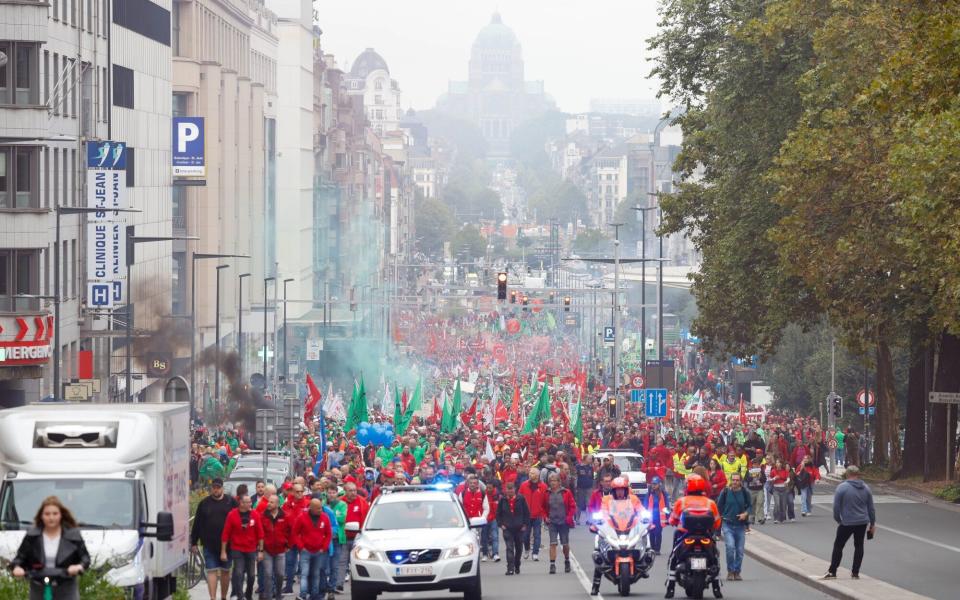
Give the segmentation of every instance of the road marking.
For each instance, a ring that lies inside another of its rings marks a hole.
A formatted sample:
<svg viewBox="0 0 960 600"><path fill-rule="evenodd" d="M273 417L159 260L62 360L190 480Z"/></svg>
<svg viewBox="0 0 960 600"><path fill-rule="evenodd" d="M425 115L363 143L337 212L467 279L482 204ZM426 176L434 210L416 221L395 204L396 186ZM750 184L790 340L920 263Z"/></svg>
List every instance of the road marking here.
<svg viewBox="0 0 960 600"><path fill-rule="evenodd" d="M884 530L930 545L958 553L960 553L960 547L953 546L935 541L904 531L879 524L875 525L879 529ZM832 508L827 508L823 506L816 506L828 512L832 513Z"/></svg>
<svg viewBox="0 0 960 600"><path fill-rule="evenodd" d="M586 592L589 595L592 585L592 578L588 578L585 572L582 568L571 549L570 556L571 565L575 574ZM602 593L594 597L600 600L604 600Z"/></svg>

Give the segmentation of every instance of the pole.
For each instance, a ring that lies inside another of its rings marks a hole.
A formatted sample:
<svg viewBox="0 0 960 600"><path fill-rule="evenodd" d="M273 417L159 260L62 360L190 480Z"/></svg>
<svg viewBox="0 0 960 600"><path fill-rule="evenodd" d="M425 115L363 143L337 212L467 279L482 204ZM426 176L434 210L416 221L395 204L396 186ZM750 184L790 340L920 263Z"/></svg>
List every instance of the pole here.
<svg viewBox="0 0 960 600"><path fill-rule="evenodd" d="M284 381L287 382L289 378L288 367L288 336L287 315L288 311L287 296L287 284L296 279L290 278L283 280L284 305L283 314L283 369Z"/></svg>
<svg viewBox="0 0 960 600"><path fill-rule="evenodd" d="M278 390L278 381L279 371L277 363L278 356L277 355L278 344L277 325L277 312L279 289L276 281L274 287L274 304L273 302L275 316L273 330L273 343L275 350L273 365L273 371L272 388L274 395L274 402L276 406L278 400L277 396Z"/></svg>
<svg viewBox="0 0 960 600"><path fill-rule="evenodd" d="M126 280L127 284L126 289L127 298L126 305L125 340L126 346L126 399L127 403L133 403L132 382L132 336L131 332L132 326L132 290L131 267L132 257L130 256L132 248L132 244L128 244L127 250L126 271Z"/></svg>
<svg viewBox="0 0 960 600"><path fill-rule="evenodd" d="M618 371L619 335L619 278L620 256L619 226L622 224L611 224L615 229L614 252L614 287L612 309L612 322L614 329L614 342L612 350L612 356L611 375L613 379L613 387L616 400L616 415L618 419L622 419L624 415L624 408L622 399L619 392L619 385L620 379Z"/></svg>
<svg viewBox="0 0 960 600"><path fill-rule="evenodd" d="M268 290L268 283L274 279L274 277L264 277L264 284L263 311L264 314L263 321L263 344L262 348L263 356L263 371L264 383L268 375L268 364L267 360L268 346L268 316L267 314L268 298L267 294Z"/></svg>
<svg viewBox="0 0 960 600"><path fill-rule="evenodd" d="M641 252L642 256L641 267L642 278L641 285L641 370L643 377L646 378L646 361L647 357L646 352L646 272L646 227L645 212L639 210L638 212L641 218Z"/></svg>
<svg viewBox="0 0 960 600"><path fill-rule="evenodd" d="M196 414L195 398L196 394L195 377L196 370L195 365L196 325L196 252L191 252L191 342L190 395L191 393L190 408L191 424L192 424Z"/></svg>
<svg viewBox="0 0 960 600"><path fill-rule="evenodd" d="M54 400L59 400L60 394L60 371L61 355L60 332L60 298L61 294L60 283L61 278L60 273L61 217L59 206L55 211L55 236L54 259L54 335L52 393Z"/></svg>
<svg viewBox="0 0 960 600"><path fill-rule="evenodd" d="M662 234L658 236L659 240L659 257L657 273L658 273L658 321L657 325L658 337L658 380L662 385L663 377L664 346L663 315L664 302L663 295L663 270L664 266L663 257L663 238ZM662 219L661 211L658 206L657 214L658 218L657 225L659 226ZM680 402L677 402L678 407Z"/></svg>
<svg viewBox="0 0 960 600"><path fill-rule="evenodd" d="M214 405L218 407L220 404L220 344L221 340L220 317L220 271L228 267L230 265L220 265L216 266L215 319L215 371L214 375L215 381Z"/></svg>

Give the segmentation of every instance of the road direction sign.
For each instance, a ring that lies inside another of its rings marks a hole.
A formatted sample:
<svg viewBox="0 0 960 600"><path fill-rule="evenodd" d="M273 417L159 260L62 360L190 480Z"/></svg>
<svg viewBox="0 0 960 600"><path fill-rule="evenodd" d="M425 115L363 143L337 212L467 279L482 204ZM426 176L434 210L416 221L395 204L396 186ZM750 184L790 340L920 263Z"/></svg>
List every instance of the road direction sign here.
<svg viewBox="0 0 960 600"><path fill-rule="evenodd" d="M960 404L960 393L942 392L929 392L929 400L931 403L950 404Z"/></svg>
<svg viewBox="0 0 960 600"><path fill-rule="evenodd" d="M632 403L639 403L643 401L643 393L641 389L635 389L630 389L630 398Z"/></svg>
<svg viewBox="0 0 960 600"><path fill-rule="evenodd" d="M861 407L866 406L868 401L871 407L875 405L876 401L875 394L873 390L869 390L868 400L863 388L861 388L857 393L856 399L859 406Z"/></svg>
<svg viewBox="0 0 960 600"><path fill-rule="evenodd" d="M645 413L648 418L659 418L666 417L667 409L667 402L668 390L663 388L644 389L645 409Z"/></svg>
<svg viewBox="0 0 960 600"><path fill-rule="evenodd" d="M631 377L631 383L633 388L639 389L644 388L645 382L644 378L643 378L642 374L638 373L634 373Z"/></svg>
<svg viewBox="0 0 960 600"><path fill-rule="evenodd" d="M871 416L875 414L876 408L875 406L870 406L869 409L869 413ZM860 415L864 415L865 413L865 407L861 405L858 409Z"/></svg>

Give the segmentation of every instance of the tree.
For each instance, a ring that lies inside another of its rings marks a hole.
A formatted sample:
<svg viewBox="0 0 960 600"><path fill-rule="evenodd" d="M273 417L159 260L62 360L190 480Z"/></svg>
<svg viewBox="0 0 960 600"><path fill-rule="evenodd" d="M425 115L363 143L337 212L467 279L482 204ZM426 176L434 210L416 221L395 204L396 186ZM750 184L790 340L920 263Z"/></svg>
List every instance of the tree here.
<svg viewBox="0 0 960 600"><path fill-rule="evenodd" d="M453 217L448 207L441 201L435 198L418 198L415 208L415 226L418 237L422 238L418 245L418 249L427 254L439 254L442 250L444 242L449 241L455 230Z"/></svg>
<svg viewBox="0 0 960 600"><path fill-rule="evenodd" d="M586 197L580 189L569 181L557 181L548 187L541 188L528 200L528 210L536 213L537 218L541 223L551 219L556 219L563 223L576 222L577 219L586 215L586 208L587 202Z"/></svg>
<svg viewBox="0 0 960 600"><path fill-rule="evenodd" d="M610 240L602 231L594 229L581 230L574 240L572 246L573 251L579 255L607 254L609 250L609 244Z"/></svg>
<svg viewBox="0 0 960 600"><path fill-rule="evenodd" d="M766 178L781 145L802 111L796 84L808 67L813 53L808 31L780 31L774 36L764 29L762 20L768 0L701 2L666 0L660 7L660 33L649 42L658 55L654 74L662 80L660 95L677 99L687 112L675 118L684 132L683 148L675 166L682 180L675 194L660 195L664 233L687 232L702 255L701 269L694 277L693 291L700 311L693 327L708 353L743 356L771 354L777 346L784 327L791 322L810 322L818 313L817 301L805 288L802 279L781 269L776 245L766 235L785 213L773 200L778 188Z"/></svg>
<svg viewBox="0 0 960 600"><path fill-rule="evenodd" d="M485 238L481 234L478 227L474 225L467 225L460 229L453 237L451 245L454 254L463 254L467 257L472 259L481 257L485 255L487 243Z"/></svg>

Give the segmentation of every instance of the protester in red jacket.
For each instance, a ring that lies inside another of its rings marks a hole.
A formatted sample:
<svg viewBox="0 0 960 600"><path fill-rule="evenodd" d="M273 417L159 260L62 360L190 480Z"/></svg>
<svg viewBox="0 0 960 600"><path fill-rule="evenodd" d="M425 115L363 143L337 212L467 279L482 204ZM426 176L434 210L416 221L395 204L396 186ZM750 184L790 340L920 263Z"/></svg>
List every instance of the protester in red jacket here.
<svg viewBox="0 0 960 600"><path fill-rule="evenodd" d="M343 499L347 505L347 511L345 523L357 523L360 528L362 528L369 510L369 505L366 499L358 495L356 484L352 483L348 483L344 485L344 494ZM348 543L352 541L358 534L358 532L346 531Z"/></svg>
<svg viewBox="0 0 960 600"><path fill-rule="evenodd" d="M608 472L601 477L599 487L593 491L588 501L587 508L587 518L591 520L593 514L600 511L602 505L603 497L611 493L613 477L612 473Z"/></svg>
<svg viewBox="0 0 960 600"><path fill-rule="evenodd" d="M523 482L519 487L518 494L524 498L530 511L530 525L527 530L524 542L524 559L532 554L533 560L539 560L539 551L541 543L541 524L546 515L543 509L544 500L547 495L547 485L539 481L540 470L532 467L529 471L529 479Z"/></svg>
<svg viewBox="0 0 960 600"><path fill-rule="evenodd" d="M466 488L460 493L461 503L468 518L480 517L487 519L490 513L490 504L486 494L481 490L479 478L475 475L469 475L466 481Z"/></svg>
<svg viewBox="0 0 960 600"><path fill-rule="evenodd" d="M328 552L332 538L332 528L329 519L323 509L323 503L318 498L310 501L308 510L300 514L293 527L293 533L299 542L302 550L311 554Z"/></svg>
<svg viewBox="0 0 960 600"><path fill-rule="evenodd" d="M279 498L275 495L269 495L266 501L262 501L266 508L262 514L262 522L264 545L264 551L271 555L279 555L285 553L289 548L292 523L279 507Z"/></svg>
<svg viewBox="0 0 960 600"><path fill-rule="evenodd" d="M263 542L264 536L260 514L252 510L252 502L249 495L241 495L238 499L238 507L231 510L227 515L221 537L221 561L226 562L228 544L233 562L232 589L240 591L246 582L246 597L251 597L253 588L257 562L263 559Z"/></svg>

